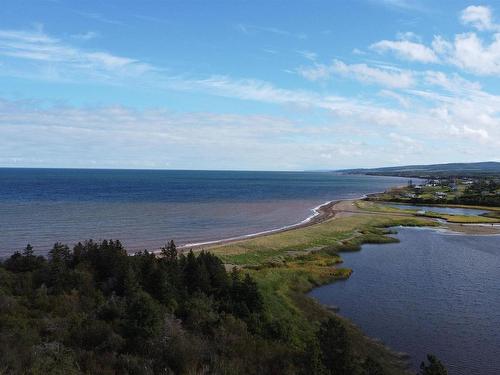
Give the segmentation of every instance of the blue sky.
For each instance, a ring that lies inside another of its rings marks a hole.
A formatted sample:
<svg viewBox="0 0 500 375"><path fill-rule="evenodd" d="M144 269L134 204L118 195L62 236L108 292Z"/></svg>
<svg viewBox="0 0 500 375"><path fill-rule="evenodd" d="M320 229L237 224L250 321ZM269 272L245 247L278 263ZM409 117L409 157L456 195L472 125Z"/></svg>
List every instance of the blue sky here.
<svg viewBox="0 0 500 375"><path fill-rule="evenodd" d="M290 170L348 168L407 164L500 160L500 2L478 3L459 1L387 0L317 1L127 1L3 0L0 15L0 166L51 167Z"/></svg>

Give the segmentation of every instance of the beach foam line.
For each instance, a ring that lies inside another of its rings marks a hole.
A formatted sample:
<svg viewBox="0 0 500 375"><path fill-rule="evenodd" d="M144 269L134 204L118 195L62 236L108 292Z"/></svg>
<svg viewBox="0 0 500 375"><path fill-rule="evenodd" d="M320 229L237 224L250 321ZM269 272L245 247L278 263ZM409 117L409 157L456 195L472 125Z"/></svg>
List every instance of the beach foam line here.
<svg viewBox="0 0 500 375"><path fill-rule="evenodd" d="M311 209L312 214L303 220L297 223L284 226L279 228L267 230L259 232L243 235L221 239L194 243L190 243L179 246L180 249L214 244L226 242L246 239L250 238L282 231L295 228L308 223L321 214L321 208L330 204L338 202L338 200L331 200L317 206Z"/></svg>
<svg viewBox="0 0 500 375"><path fill-rule="evenodd" d="M381 192L374 192L372 193L364 194L361 196L349 198L344 198L333 200L327 201L311 209L312 214L303 220L297 223L277 228L249 234L215 240L194 243L190 243L178 246L179 249L183 249L191 247L196 247L205 245L209 245L246 239L256 237L263 235L275 233L294 228L299 227L310 222L316 217L321 214L320 210L323 207L333 203L337 203L344 200L358 200L367 198L369 195L383 193Z"/></svg>

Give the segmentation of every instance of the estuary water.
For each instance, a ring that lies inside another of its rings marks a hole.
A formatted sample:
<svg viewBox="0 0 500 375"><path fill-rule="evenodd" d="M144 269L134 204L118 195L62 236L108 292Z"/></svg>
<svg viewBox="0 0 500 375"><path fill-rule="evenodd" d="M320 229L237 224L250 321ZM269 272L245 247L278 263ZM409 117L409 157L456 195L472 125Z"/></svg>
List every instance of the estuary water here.
<svg viewBox="0 0 500 375"><path fill-rule="evenodd" d="M429 212L433 212L437 213L454 215L475 216L484 214L490 212L487 210L475 209L471 208L453 207L431 206L418 205L404 204L385 204L388 206L400 209L409 210L421 210Z"/></svg>
<svg viewBox="0 0 500 375"><path fill-rule="evenodd" d="M120 239L130 251L145 249L156 250L171 238L179 244L203 242L251 234L295 224L312 215L312 208L331 200L360 197L365 194L384 190L392 186L406 184L406 179L389 177L339 175L327 172L265 172L197 171L120 170L35 169L0 169L0 256L5 256L31 243L39 253L47 252L55 241L71 244L87 239Z"/></svg>
<svg viewBox="0 0 500 375"><path fill-rule="evenodd" d="M379 338L395 351L408 353L411 357L411 364L415 371L428 352L435 354L446 364L450 375L499 375L500 369L500 236L475 236L445 233L430 229L398 228L397 236L401 243L378 245L363 245L361 252L343 254L345 266L354 269L350 280L337 282L313 290L310 295L325 304L339 306L341 315L354 322L369 336Z"/></svg>

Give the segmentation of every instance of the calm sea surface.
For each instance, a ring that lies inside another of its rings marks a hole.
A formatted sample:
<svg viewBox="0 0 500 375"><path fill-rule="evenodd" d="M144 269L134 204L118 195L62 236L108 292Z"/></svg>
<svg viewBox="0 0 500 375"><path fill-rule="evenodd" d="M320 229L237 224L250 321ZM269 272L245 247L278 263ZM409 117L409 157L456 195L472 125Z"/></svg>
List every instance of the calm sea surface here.
<svg viewBox="0 0 500 375"><path fill-rule="evenodd" d="M179 244L207 241L255 233L297 223L310 216L312 208L329 200L357 197L367 193L381 191L389 187L406 183L406 179L369 176L343 176L332 173L310 172L156 171L132 170L11 169L0 169L0 257L23 248L30 242L38 252L46 252L55 241L71 244L81 240L112 238L121 240L129 250L156 249L172 238Z"/></svg>
<svg viewBox="0 0 500 375"><path fill-rule="evenodd" d="M321 287L312 291L311 295L323 303L340 307L340 313L358 325L369 336L379 338L393 349L411 354L412 366L416 369L427 353L434 353L447 365L450 375L500 375L500 236L477 236L445 234L433 230L404 228L397 231L401 243L382 245L364 245L361 252L343 254L346 266L354 270L350 279Z"/></svg>

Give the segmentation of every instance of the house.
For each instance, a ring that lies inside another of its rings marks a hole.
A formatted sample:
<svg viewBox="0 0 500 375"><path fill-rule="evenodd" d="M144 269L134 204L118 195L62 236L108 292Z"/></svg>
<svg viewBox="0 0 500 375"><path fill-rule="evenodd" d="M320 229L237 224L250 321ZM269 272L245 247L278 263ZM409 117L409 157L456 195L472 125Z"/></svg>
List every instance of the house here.
<svg viewBox="0 0 500 375"><path fill-rule="evenodd" d="M443 192L436 192L435 195L436 198L441 199L445 199L447 197L447 193Z"/></svg>

